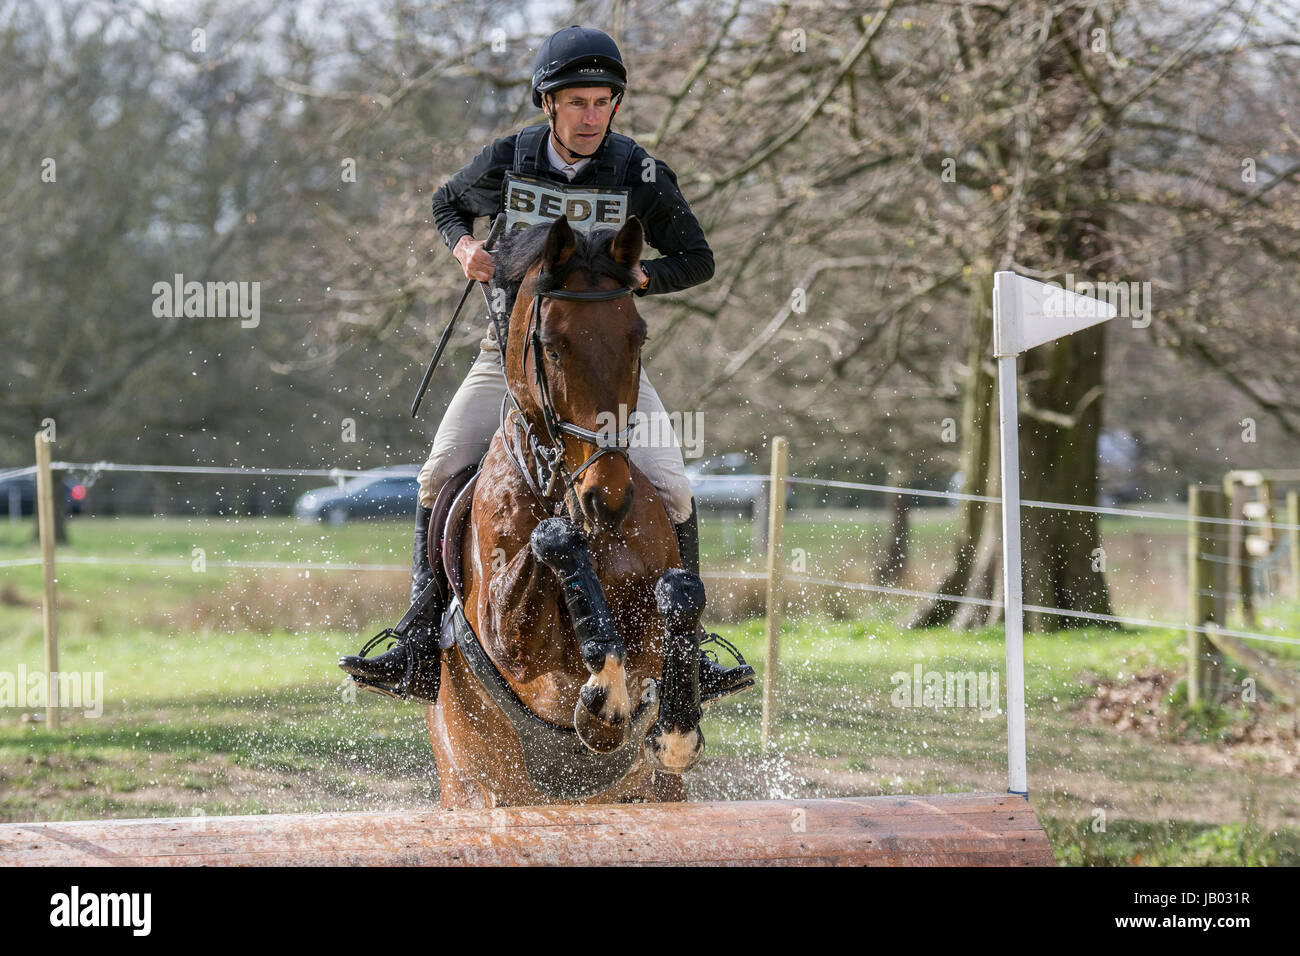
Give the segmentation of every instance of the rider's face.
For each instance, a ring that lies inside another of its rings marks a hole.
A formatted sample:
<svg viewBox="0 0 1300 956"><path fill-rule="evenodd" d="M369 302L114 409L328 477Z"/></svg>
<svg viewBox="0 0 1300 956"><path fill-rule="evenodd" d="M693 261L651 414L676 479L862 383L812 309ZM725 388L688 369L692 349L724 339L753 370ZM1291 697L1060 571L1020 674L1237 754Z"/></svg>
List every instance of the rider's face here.
<svg viewBox="0 0 1300 956"><path fill-rule="evenodd" d="M554 128L558 138L580 153L591 153L599 145L610 120L613 108L612 90L608 87L575 87L563 89L553 95ZM568 154L568 150L556 143L557 150L567 161L575 158Z"/></svg>

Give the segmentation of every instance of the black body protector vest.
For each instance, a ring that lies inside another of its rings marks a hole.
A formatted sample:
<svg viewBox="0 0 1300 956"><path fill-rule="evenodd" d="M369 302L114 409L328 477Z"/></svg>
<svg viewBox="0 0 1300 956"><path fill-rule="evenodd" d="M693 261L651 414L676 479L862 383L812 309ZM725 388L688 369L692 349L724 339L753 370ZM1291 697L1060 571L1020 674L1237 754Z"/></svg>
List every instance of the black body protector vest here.
<svg viewBox="0 0 1300 956"><path fill-rule="evenodd" d="M543 124L524 128L517 136L513 168L504 176L502 208L506 215L506 229L522 228L566 216L571 227L586 232L597 227L619 228L629 216L629 191L625 184L635 145L632 138L610 131L600 155L590 159L596 166L592 183L580 185L568 184L540 178L538 157L545 148L550 126Z"/></svg>

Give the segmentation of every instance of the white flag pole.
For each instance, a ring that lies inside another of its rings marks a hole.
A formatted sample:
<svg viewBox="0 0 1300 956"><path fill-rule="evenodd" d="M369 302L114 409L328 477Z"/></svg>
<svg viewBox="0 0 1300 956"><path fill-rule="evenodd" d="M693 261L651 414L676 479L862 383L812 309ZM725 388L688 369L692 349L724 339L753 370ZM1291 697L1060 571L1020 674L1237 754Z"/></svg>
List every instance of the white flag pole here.
<svg viewBox="0 0 1300 956"><path fill-rule="evenodd" d="M993 299L994 351L998 364L1002 492L1005 653L1007 680L1009 792L1027 796L1026 723L1024 665L1022 560L1020 514L1017 357L1021 352L1115 317L1115 305L1052 284L1042 283L1004 271L995 273Z"/></svg>
<svg viewBox="0 0 1300 956"><path fill-rule="evenodd" d="M1020 524L1017 357L1011 355L998 357L1002 494L1003 501L1002 514L1004 552L1003 565L1004 588L1005 650L1008 712L1007 719L1009 792L1027 796L1027 778L1025 698L1023 647L1023 603Z"/></svg>

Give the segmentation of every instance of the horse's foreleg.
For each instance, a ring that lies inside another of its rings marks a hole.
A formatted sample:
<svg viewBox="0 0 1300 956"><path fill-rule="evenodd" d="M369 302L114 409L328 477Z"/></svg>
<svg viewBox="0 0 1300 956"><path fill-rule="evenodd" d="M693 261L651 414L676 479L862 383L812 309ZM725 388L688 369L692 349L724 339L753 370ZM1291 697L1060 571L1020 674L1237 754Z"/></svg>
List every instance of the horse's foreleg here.
<svg viewBox="0 0 1300 956"><path fill-rule="evenodd" d="M700 618L705 605L705 591L699 576L681 569L671 569L663 574L656 584L655 595L663 629L664 665L658 718L645 739L645 753L654 766L667 773L681 774L694 767L703 754L704 740L699 724L702 717L699 684L700 651L699 646Z"/></svg>
<svg viewBox="0 0 1300 956"><path fill-rule="evenodd" d="M585 744L597 752L612 752L622 747L633 710L624 663L626 651L592 564L586 542L577 527L568 518L551 518L539 524L531 536L530 547L534 555L559 577L565 602L577 637L582 658L591 675L580 691L575 713L575 728Z"/></svg>

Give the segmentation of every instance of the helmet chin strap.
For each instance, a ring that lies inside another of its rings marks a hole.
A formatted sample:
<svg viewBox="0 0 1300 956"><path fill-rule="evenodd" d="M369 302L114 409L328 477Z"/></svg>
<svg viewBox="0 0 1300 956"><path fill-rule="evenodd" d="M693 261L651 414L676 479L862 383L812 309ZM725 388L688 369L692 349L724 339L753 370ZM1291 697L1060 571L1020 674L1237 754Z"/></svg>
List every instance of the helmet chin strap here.
<svg viewBox="0 0 1300 956"><path fill-rule="evenodd" d="M554 94L547 94L550 98L551 109L546 110L550 124L550 133L555 139L568 153L581 159L588 159L593 157L600 151L612 128L612 122L621 102L621 93L612 110L609 122L600 142L590 154L582 154L571 148L560 139L556 130L554 106Z"/></svg>

